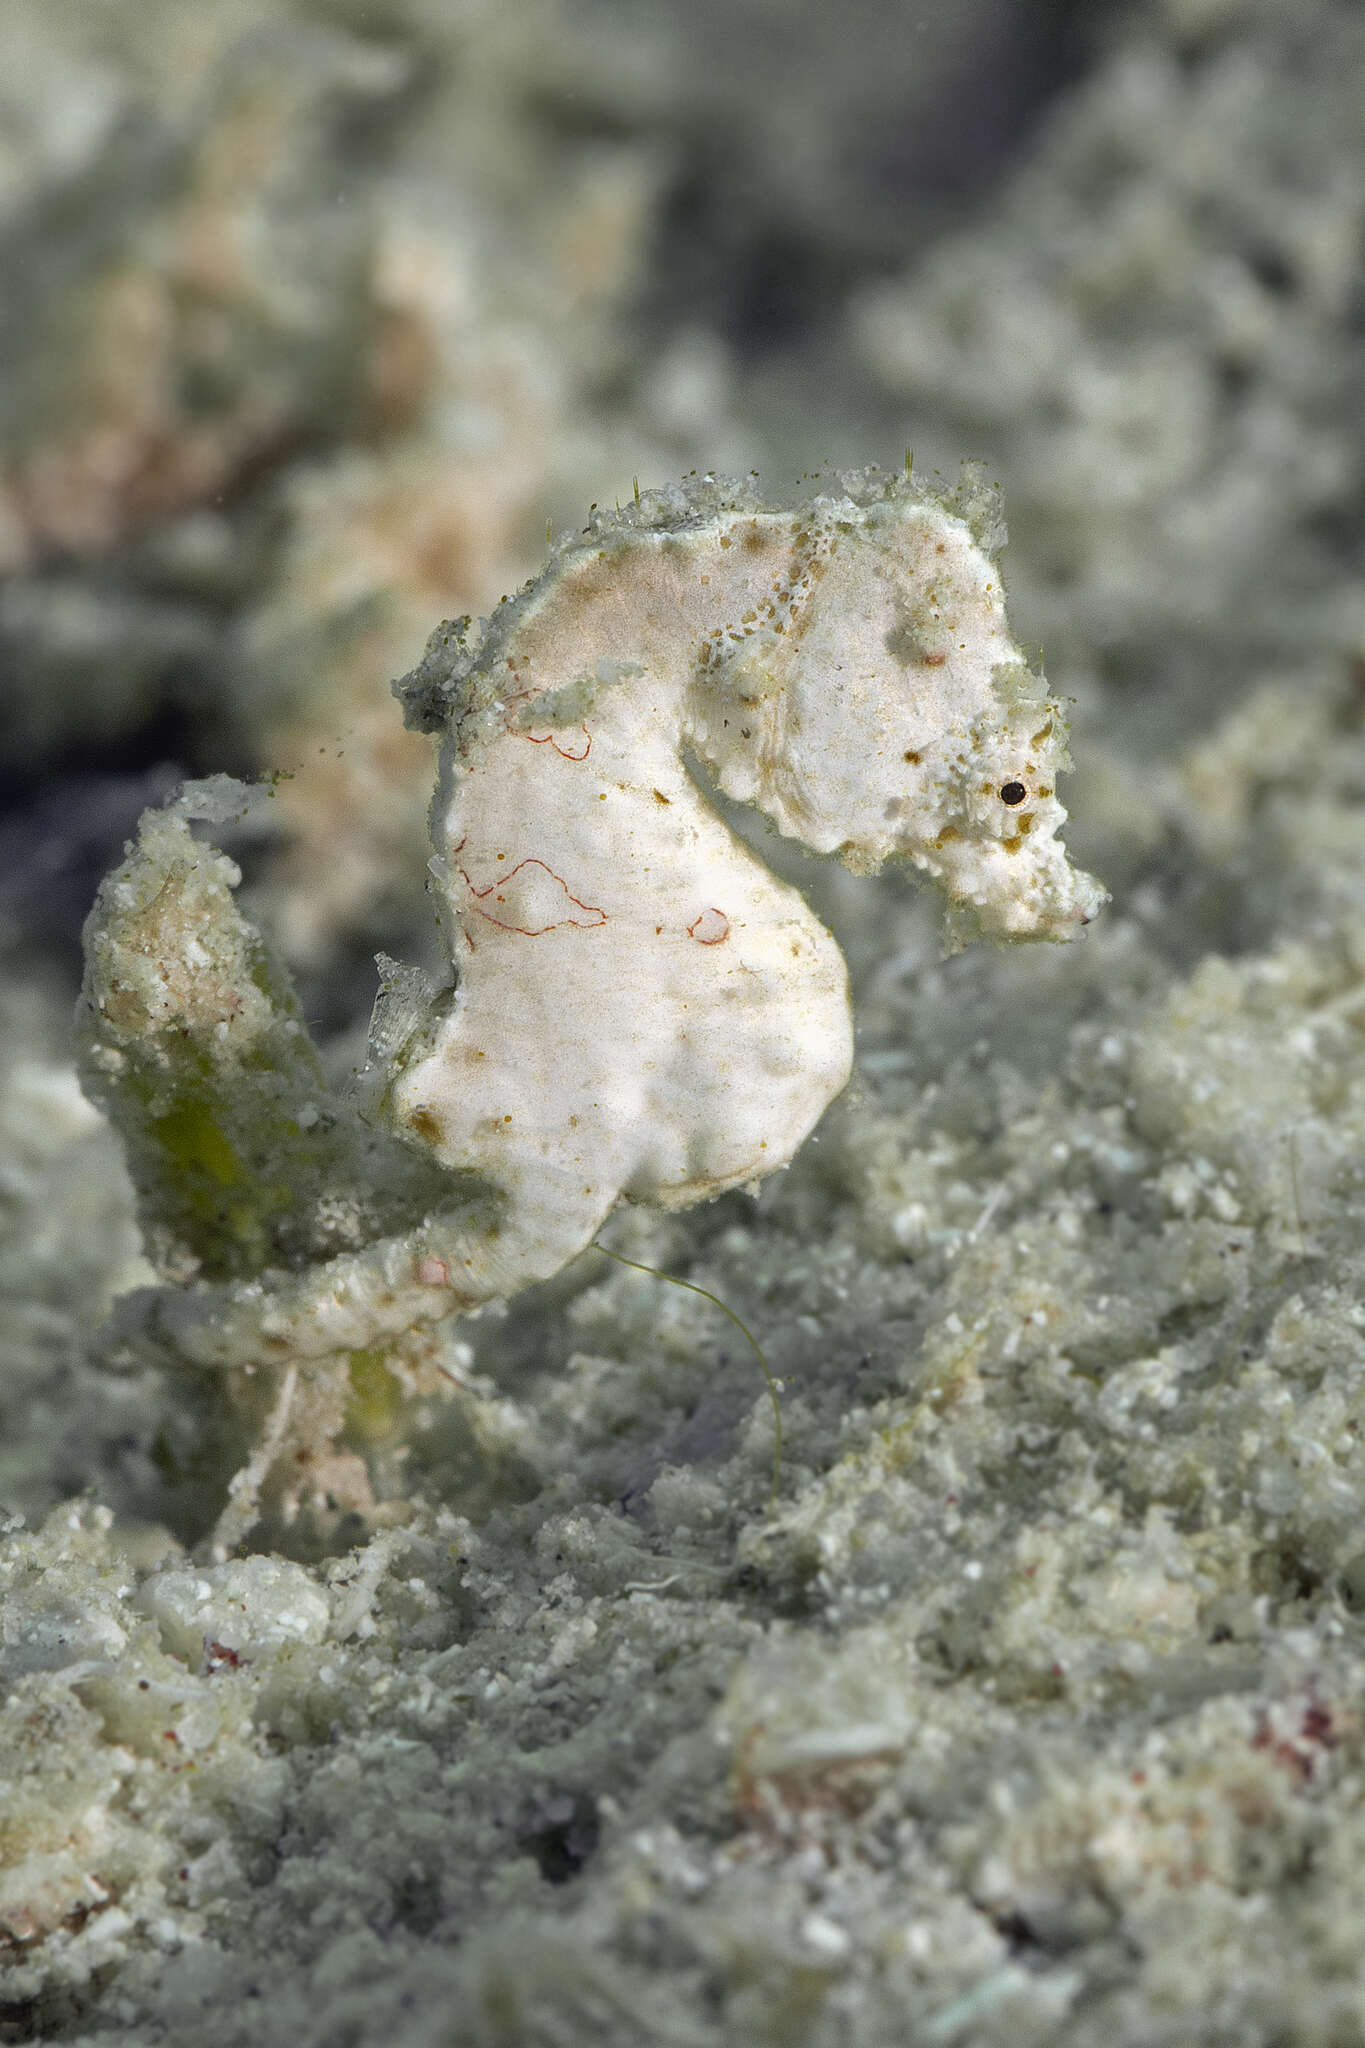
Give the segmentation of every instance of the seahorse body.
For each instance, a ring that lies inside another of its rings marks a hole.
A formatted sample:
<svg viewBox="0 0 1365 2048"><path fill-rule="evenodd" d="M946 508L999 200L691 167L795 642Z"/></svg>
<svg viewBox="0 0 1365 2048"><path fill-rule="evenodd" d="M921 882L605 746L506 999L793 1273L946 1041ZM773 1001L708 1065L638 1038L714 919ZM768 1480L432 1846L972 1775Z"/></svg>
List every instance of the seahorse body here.
<svg viewBox="0 0 1365 2048"><path fill-rule="evenodd" d="M729 797L758 806L782 832L866 872L891 857L907 858L943 887L955 936L1067 938L1095 912L1103 891L1071 866L1060 842L1056 773L1066 765L1064 716L1008 637L998 570L960 508L916 483L869 472L793 511L716 481L656 494L557 546L545 570L468 642L461 626L438 629L420 666L397 686L412 723L444 735L430 865L457 978L394 1063L390 1100L399 1126L451 1168L474 1169L499 1193L497 1222L464 1211L274 1288L222 1290L212 1317L169 1309L179 1347L233 1364L282 1348L315 1355L505 1295L556 1271L587 1244L620 1198L679 1207L784 1166L849 1076L853 1040L846 974L838 946L794 889L775 878L719 817L689 761L702 762Z"/></svg>

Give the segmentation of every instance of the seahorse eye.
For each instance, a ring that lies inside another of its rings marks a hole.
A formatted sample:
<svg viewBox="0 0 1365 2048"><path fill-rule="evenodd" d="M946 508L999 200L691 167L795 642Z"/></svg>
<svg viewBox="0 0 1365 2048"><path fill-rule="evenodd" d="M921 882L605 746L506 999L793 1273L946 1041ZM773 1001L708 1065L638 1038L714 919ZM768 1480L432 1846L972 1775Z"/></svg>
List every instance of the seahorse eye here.
<svg viewBox="0 0 1365 2048"><path fill-rule="evenodd" d="M1027 790L1024 784L1017 780L1011 780L1002 785L999 791L999 796L1005 804L1013 807L1023 802L1027 795Z"/></svg>

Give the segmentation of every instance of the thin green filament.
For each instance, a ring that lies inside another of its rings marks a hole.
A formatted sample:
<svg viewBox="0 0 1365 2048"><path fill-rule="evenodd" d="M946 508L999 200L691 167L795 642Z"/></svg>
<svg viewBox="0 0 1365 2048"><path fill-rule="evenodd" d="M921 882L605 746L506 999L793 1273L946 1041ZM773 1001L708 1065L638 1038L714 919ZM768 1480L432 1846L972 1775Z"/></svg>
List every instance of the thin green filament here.
<svg viewBox="0 0 1365 2048"><path fill-rule="evenodd" d="M783 1443L783 1424L778 1388L763 1351L744 1322L724 1301L704 1287L644 1263L628 1258L593 1239L593 1247L623 1266L655 1277L699 1296L720 1310L736 1327L754 1352L765 1381L774 1416L773 1470L768 1502L769 1512L775 1506L779 1488Z"/></svg>

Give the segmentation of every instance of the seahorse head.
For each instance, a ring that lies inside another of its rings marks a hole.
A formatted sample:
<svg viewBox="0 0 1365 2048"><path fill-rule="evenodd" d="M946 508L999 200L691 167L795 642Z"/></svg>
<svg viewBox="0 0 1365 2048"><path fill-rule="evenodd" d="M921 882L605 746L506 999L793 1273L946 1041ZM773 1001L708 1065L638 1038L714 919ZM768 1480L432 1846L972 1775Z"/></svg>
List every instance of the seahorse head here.
<svg viewBox="0 0 1365 2048"><path fill-rule="evenodd" d="M934 496L902 489L869 503L830 497L808 507L797 537L787 609L765 631L734 648L718 693L752 707L747 750L736 737L736 723L713 720L706 751L726 792L757 804L785 833L866 873L898 858L934 879L948 899L948 940L1069 938L1105 900L1101 886L1072 865L1057 832L1067 816L1056 794L1057 775L1069 765L1064 712L1009 637L998 567L964 518Z"/></svg>

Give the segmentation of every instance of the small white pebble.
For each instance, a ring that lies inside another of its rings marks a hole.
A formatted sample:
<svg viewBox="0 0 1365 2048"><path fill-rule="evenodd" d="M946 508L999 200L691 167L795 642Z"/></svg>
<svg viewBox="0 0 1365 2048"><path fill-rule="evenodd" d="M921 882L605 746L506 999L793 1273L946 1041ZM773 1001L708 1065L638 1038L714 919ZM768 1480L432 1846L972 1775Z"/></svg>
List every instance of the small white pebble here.
<svg viewBox="0 0 1365 2048"><path fill-rule="evenodd" d="M819 1954L832 1959L841 1959L849 1953L852 1943L847 1932L823 1914L810 1911L801 1922L801 1937L806 1946Z"/></svg>

